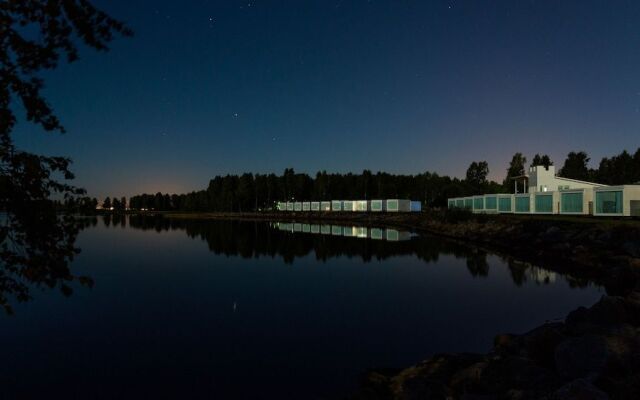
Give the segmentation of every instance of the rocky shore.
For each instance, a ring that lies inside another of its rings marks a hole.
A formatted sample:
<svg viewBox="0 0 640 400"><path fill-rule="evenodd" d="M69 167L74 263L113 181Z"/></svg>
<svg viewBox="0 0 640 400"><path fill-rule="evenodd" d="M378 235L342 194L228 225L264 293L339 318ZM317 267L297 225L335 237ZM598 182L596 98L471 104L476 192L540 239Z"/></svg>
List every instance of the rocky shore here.
<svg viewBox="0 0 640 400"><path fill-rule="evenodd" d="M640 392L640 293L633 292L626 297L606 296L590 308L580 308L570 313L564 322L546 324L524 334L504 334L496 336L493 350L487 354L438 354L416 365L400 371L371 371L365 378L360 392L350 400L373 399L378 400L455 399L638 399Z"/></svg>
<svg viewBox="0 0 640 400"><path fill-rule="evenodd" d="M278 213L226 214L203 214L196 218L267 220L288 220L401 228L444 236L550 269L603 285L608 294L590 308L582 307L570 313L563 322L546 324L524 334L501 334L496 336L493 349L487 354L438 354L412 367L400 370L376 370L366 374L359 391L350 400L482 399L640 399L640 221L601 219L581 217L492 215L474 215L464 212L434 212L414 214ZM195 215L168 215L173 218L191 218Z"/></svg>

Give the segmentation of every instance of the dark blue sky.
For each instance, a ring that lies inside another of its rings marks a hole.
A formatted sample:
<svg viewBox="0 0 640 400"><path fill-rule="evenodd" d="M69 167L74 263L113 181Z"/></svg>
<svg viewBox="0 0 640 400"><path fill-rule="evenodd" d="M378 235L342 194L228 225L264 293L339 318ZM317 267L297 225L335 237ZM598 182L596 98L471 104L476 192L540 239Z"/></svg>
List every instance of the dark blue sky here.
<svg viewBox="0 0 640 400"><path fill-rule="evenodd" d="M101 0L94 3L135 30L134 38L117 38L108 54L83 49L80 61L47 73L47 96L69 132L63 136L49 135L23 122L15 134L18 146L45 153L71 156L79 183L97 197L159 191L182 192L205 187L215 174L250 172L281 172L286 166L310 173L321 170L344 172L366 169L403 173L430 171L462 177L471 160L488 160L493 179L501 179L514 151L523 151L529 159L537 152L549 153L558 165L570 150L586 150L597 165L601 157L636 149L640 144L640 2L636 1L346 1L147 1Z"/></svg>

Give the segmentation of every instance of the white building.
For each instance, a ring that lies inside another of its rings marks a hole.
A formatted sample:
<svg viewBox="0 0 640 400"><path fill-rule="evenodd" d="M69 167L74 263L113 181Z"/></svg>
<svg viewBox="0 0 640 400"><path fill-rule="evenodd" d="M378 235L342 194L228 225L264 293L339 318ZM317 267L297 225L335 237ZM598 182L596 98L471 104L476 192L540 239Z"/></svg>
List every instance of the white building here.
<svg viewBox="0 0 640 400"><path fill-rule="evenodd" d="M633 185L611 186L556 176L555 166L531 166L527 174L513 178L515 195L505 194L488 194L470 197L448 199L448 208L465 208L477 213L553 214L587 215L604 216L633 216L640 217L640 185Z"/></svg>
<svg viewBox="0 0 640 400"><path fill-rule="evenodd" d="M529 193L566 190L573 189L591 189L599 187L605 187L606 185L583 181L556 176L555 166L551 165L547 167L540 165L529 167L529 172L522 176L514 178L515 193ZM519 185L519 181L523 183L524 189Z"/></svg>

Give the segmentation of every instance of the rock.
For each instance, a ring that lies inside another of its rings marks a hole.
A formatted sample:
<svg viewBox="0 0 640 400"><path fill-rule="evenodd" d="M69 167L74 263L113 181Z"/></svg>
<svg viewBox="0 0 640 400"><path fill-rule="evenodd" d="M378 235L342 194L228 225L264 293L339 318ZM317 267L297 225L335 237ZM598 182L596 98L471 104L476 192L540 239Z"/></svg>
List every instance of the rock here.
<svg viewBox="0 0 640 400"><path fill-rule="evenodd" d="M398 371L370 371L362 378L360 383L361 389L356 395L352 396L350 400L362 400L366 399L377 400L384 400L391 399L392 397L390 386L390 377Z"/></svg>
<svg viewBox="0 0 640 400"><path fill-rule="evenodd" d="M507 357L496 357L488 361L480 370L480 376L473 381L467 380L465 386L467 393L478 394L492 394L497 395L501 398L538 398L554 387L558 387L560 382L555 375L553 370L541 367L527 357L513 356Z"/></svg>
<svg viewBox="0 0 640 400"><path fill-rule="evenodd" d="M399 374L392 378L391 389L394 399L400 399L405 400L416 399L433 398L437 399L451 397L456 390L459 390L458 395L464 393L463 388L451 388L449 383L453 375L462 370L472 365L482 361L483 356L463 353L464 354L445 354L437 355L410 368L404 370Z"/></svg>
<svg viewBox="0 0 640 400"><path fill-rule="evenodd" d="M579 254L578 253L582 254L586 252L588 252L588 248L586 246L582 245L577 245L573 248L572 252L575 254Z"/></svg>
<svg viewBox="0 0 640 400"><path fill-rule="evenodd" d="M553 393L549 398L549 400L607 400L610 398L607 394L596 387L588 381L583 379L577 379L564 385Z"/></svg>
<svg viewBox="0 0 640 400"><path fill-rule="evenodd" d="M533 330L524 335L523 343L527 356L541 366L551 368L554 366L555 356L555 349L565 338L562 332L564 324L560 323L549 323Z"/></svg>
<svg viewBox="0 0 640 400"><path fill-rule="evenodd" d="M556 226L551 226L544 232L547 234L553 234L559 232L560 232L560 228L559 228Z"/></svg>
<svg viewBox="0 0 640 400"><path fill-rule="evenodd" d="M459 398L462 400L490 400L499 399L499 397L495 395L487 395L475 394L465 393Z"/></svg>
<svg viewBox="0 0 640 400"><path fill-rule="evenodd" d="M634 257L639 258L640 258L640 242L636 241L625 241L622 246L623 249L629 254Z"/></svg>
<svg viewBox="0 0 640 400"><path fill-rule="evenodd" d="M578 332L586 327L595 325L603 327L609 327L617 325L629 324L636 326L640 325L640 302L633 297L626 298L614 296L603 296L601 300L588 309L581 307L569 314L566 319L566 323L575 332L577 327Z"/></svg>
<svg viewBox="0 0 640 400"><path fill-rule="evenodd" d="M588 334L583 336L565 340L558 345L555 350L555 363L557 372L562 378L572 379L596 376L605 369L609 356L609 352L604 338L593 334Z"/></svg>
<svg viewBox="0 0 640 400"><path fill-rule="evenodd" d="M522 347L522 343L521 336L517 335L509 334L499 334L494 339L494 352L501 355L516 355L521 351Z"/></svg>
<svg viewBox="0 0 640 400"><path fill-rule="evenodd" d="M576 309L570 312L566 318L565 322L571 333L575 334L579 334L583 333L591 328L593 324L590 318L590 311L585 307L581 306Z"/></svg>
<svg viewBox="0 0 640 400"><path fill-rule="evenodd" d="M559 228L555 226L551 226L553 227L548 228L545 232L540 235L540 238L544 241L542 242L553 243L557 243L563 240L564 236Z"/></svg>

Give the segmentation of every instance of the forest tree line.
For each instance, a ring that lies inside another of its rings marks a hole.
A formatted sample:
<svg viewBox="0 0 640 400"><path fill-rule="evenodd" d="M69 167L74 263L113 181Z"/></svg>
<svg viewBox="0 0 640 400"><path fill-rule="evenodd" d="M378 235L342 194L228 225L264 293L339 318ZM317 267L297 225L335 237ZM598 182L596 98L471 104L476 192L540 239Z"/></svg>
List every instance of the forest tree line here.
<svg viewBox="0 0 640 400"><path fill-rule="evenodd" d="M217 176L211 179L206 189L185 194L173 194L161 193L136 195L126 204L124 199L118 201L118 207L111 198L103 207L142 209L161 211L205 211L242 212L272 209L277 201L296 200L300 201L342 199L340 200L404 198L421 201L425 207L445 207L447 198L489 193L508 193L514 191L512 177L523 175L528 170L527 159L522 153L515 153L509 165L504 181L500 183L488 180L489 168L487 161L472 162L469 166L464 179L454 178L429 172L414 175L392 174L381 172L373 173L367 169L358 174L349 173L345 174L318 172L313 177L305 173L295 172L293 168L286 168L283 174L251 174ZM602 159L597 169L589 168L589 156L584 152L571 152L557 171L559 176L611 185L639 183L640 179L640 147L633 155L625 151L612 157ZM536 154L528 165L555 165L549 156Z"/></svg>

